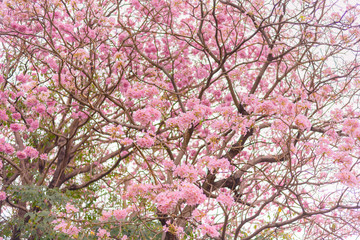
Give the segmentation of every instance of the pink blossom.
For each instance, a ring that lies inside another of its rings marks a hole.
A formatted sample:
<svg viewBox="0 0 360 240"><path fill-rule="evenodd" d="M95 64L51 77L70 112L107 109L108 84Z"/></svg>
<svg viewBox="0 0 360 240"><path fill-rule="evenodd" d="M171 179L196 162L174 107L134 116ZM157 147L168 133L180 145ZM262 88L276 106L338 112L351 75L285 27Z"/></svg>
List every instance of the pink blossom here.
<svg viewBox="0 0 360 240"><path fill-rule="evenodd" d="M341 121L343 118L343 113L341 109L335 108L337 109L332 110L331 113L333 119L337 121Z"/></svg>
<svg viewBox="0 0 360 240"><path fill-rule="evenodd" d="M223 158L219 159L211 156L206 156L201 159L200 162L203 166L206 166L211 172L215 172L213 171L220 169L226 170L229 169L230 165L229 161L225 158Z"/></svg>
<svg viewBox="0 0 360 240"><path fill-rule="evenodd" d="M230 125L227 121L223 120L215 120L211 125L212 128L218 131L222 131L226 130L230 128Z"/></svg>
<svg viewBox="0 0 360 240"><path fill-rule="evenodd" d="M163 213L169 213L173 210L181 196L180 192L176 191L175 192L167 191L166 191L161 193L156 196L155 201L157 204L159 210Z"/></svg>
<svg viewBox="0 0 360 240"><path fill-rule="evenodd" d="M45 86L40 86L38 89L39 92L44 92L48 91L48 88Z"/></svg>
<svg viewBox="0 0 360 240"><path fill-rule="evenodd" d="M192 111L189 111L185 113L181 113L178 117L173 118L169 118L166 122L167 125L170 126L178 126L180 130L184 130L188 128L191 124L196 122L200 120L201 118L197 116L196 117L196 112Z"/></svg>
<svg viewBox="0 0 360 240"><path fill-rule="evenodd" d="M360 140L360 128L358 129L356 129L352 134L353 137L359 140Z"/></svg>
<svg viewBox="0 0 360 240"><path fill-rule="evenodd" d="M7 143L3 146L5 146L5 153L9 154L13 154L15 150L14 147L11 146L11 145Z"/></svg>
<svg viewBox="0 0 360 240"><path fill-rule="evenodd" d="M267 100L269 101L264 101L264 102L260 104L255 106L255 112L258 113L269 115L271 115L275 113L277 108L273 101L271 101Z"/></svg>
<svg viewBox="0 0 360 240"><path fill-rule="evenodd" d="M133 141L133 140L129 138L125 138L120 140L120 144L125 145L129 145L134 142Z"/></svg>
<svg viewBox="0 0 360 240"><path fill-rule="evenodd" d="M298 115L295 119L295 123L301 130L305 130L309 131L311 128L311 123L307 117L303 115L299 114L301 115Z"/></svg>
<svg viewBox="0 0 360 240"><path fill-rule="evenodd" d="M200 230L202 235L208 235L213 238L218 237L220 234L217 230L215 226L213 226L206 224L201 224L203 225L199 225L198 227Z"/></svg>
<svg viewBox="0 0 360 240"><path fill-rule="evenodd" d="M39 153L35 148L28 146L27 146L24 151L28 157L33 158L37 158L39 154Z"/></svg>
<svg viewBox="0 0 360 240"><path fill-rule="evenodd" d="M62 229L63 232L71 236L76 236L78 235L80 231L76 226L69 225L64 229Z"/></svg>
<svg viewBox="0 0 360 240"><path fill-rule="evenodd" d="M355 119L346 119L343 124L343 129L342 129L345 133L349 134L356 130L356 129L360 128L360 124L359 120Z"/></svg>
<svg viewBox="0 0 360 240"><path fill-rule="evenodd" d="M16 154L19 159L26 159L27 157L26 153L24 152L26 151L18 151Z"/></svg>
<svg viewBox="0 0 360 240"><path fill-rule="evenodd" d="M276 100L276 101L278 105L279 110L282 114L290 116L294 116L295 114L295 105L286 98L282 96L278 96Z"/></svg>
<svg viewBox="0 0 360 240"><path fill-rule="evenodd" d="M141 147L145 148L149 148L149 147L153 146L154 142L154 139L147 134L143 137L139 138L137 138L137 144Z"/></svg>
<svg viewBox="0 0 360 240"><path fill-rule="evenodd" d="M38 101L35 96L30 96L30 98L29 96L25 102L26 106L28 107L32 107L37 105L38 103Z"/></svg>
<svg viewBox="0 0 360 240"><path fill-rule="evenodd" d="M40 121L36 120L30 123L30 129L28 130L33 131L39 128L39 122Z"/></svg>
<svg viewBox="0 0 360 240"><path fill-rule="evenodd" d="M106 237L110 237L110 233L105 230L106 229L99 228L97 235L98 237L102 238Z"/></svg>
<svg viewBox="0 0 360 240"><path fill-rule="evenodd" d="M162 163L166 170L173 170L175 167L175 165L173 161L166 160L165 159Z"/></svg>
<svg viewBox="0 0 360 240"><path fill-rule="evenodd" d="M204 216L205 218L206 214L203 210L199 210L197 207L193 212L193 217L195 220L200 222L203 218Z"/></svg>
<svg viewBox="0 0 360 240"><path fill-rule="evenodd" d="M79 212L79 210L73 205L69 203L67 203L65 209L66 207L66 211L69 213L73 212L74 213Z"/></svg>
<svg viewBox="0 0 360 240"><path fill-rule="evenodd" d="M22 126L21 125L17 123L12 123L14 124L10 124L10 129L15 132L17 132L21 130L22 128Z"/></svg>
<svg viewBox="0 0 360 240"><path fill-rule="evenodd" d="M160 119L161 115L160 111L151 107L147 107L147 108L136 111L133 115L135 121L139 122L142 124L146 124L150 122L153 122Z"/></svg>
<svg viewBox="0 0 360 240"><path fill-rule="evenodd" d="M5 110L0 110L0 120L6 121L7 119L8 121L8 115L7 115Z"/></svg>
<svg viewBox="0 0 360 240"><path fill-rule="evenodd" d="M210 115L212 113L211 108L208 107L208 106L201 104L200 103L198 99L194 100L195 99L192 99L188 101L186 105L193 113L196 117L200 118L200 119Z"/></svg>
<svg viewBox="0 0 360 240"><path fill-rule="evenodd" d="M139 99L144 97L146 93L145 90L141 89L129 88L128 90L127 88L126 94L128 97L136 99Z"/></svg>
<svg viewBox="0 0 360 240"><path fill-rule="evenodd" d="M45 112L46 108L46 106L42 104L41 104L37 106L36 111L41 114Z"/></svg>
<svg viewBox="0 0 360 240"><path fill-rule="evenodd" d="M121 158L122 157L126 156L129 152L127 151L122 151L120 154Z"/></svg>
<svg viewBox="0 0 360 240"><path fill-rule="evenodd" d="M187 204L190 205L195 205L203 203L205 201L206 197L202 192L202 190L193 184L189 183L185 183L181 185L181 198L185 200L186 200Z"/></svg>
<svg viewBox="0 0 360 240"><path fill-rule="evenodd" d="M15 113L11 116L16 120L22 119L21 118L21 114L19 113Z"/></svg>
<svg viewBox="0 0 360 240"><path fill-rule="evenodd" d="M6 199L6 193L4 191L0 191L0 201L2 201Z"/></svg>
<svg viewBox="0 0 360 240"><path fill-rule="evenodd" d="M108 211L103 211L102 214L101 218L100 216L100 221L107 221L112 215L112 213Z"/></svg>
<svg viewBox="0 0 360 240"><path fill-rule="evenodd" d="M335 175L343 184L344 184L350 187L354 187L359 185L360 181L359 180L353 173L346 169L344 169Z"/></svg>
<svg viewBox="0 0 360 240"><path fill-rule="evenodd" d="M271 128L271 129L277 131L281 131L283 132L287 130L288 129L288 125L287 125L282 121L278 119L277 119L272 123Z"/></svg>
<svg viewBox="0 0 360 240"><path fill-rule="evenodd" d="M119 208L118 210L114 210L113 215L116 219L117 220L119 221L126 218L127 214L128 214L126 209L120 210Z"/></svg>
<svg viewBox="0 0 360 240"><path fill-rule="evenodd" d="M30 77L30 76L22 74L20 74L16 77L17 79L17 80L23 83L25 83L31 80Z"/></svg>
<svg viewBox="0 0 360 240"><path fill-rule="evenodd" d="M53 224L57 223L57 224L54 228L54 230L60 230L67 227L69 225L63 220L56 220L52 221Z"/></svg>
<svg viewBox="0 0 360 240"><path fill-rule="evenodd" d="M220 193L217 198L217 201L222 204L228 207L231 207L233 205L234 201L233 197L231 197L230 193L226 192L227 193Z"/></svg>
<svg viewBox="0 0 360 240"><path fill-rule="evenodd" d="M177 166L175 172L174 170L174 175L177 176L181 176L179 177L186 178L189 182L193 182L197 180L198 176L198 172L193 165L188 164L184 164L186 165Z"/></svg>

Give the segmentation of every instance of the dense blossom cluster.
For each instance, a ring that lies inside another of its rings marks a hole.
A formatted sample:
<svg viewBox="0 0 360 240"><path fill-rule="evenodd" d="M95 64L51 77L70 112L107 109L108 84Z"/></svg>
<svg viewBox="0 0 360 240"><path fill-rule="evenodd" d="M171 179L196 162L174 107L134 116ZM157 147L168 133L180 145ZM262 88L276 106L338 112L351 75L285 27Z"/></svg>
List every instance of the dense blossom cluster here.
<svg viewBox="0 0 360 240"><path fill-rule="evenodd" d="M313 1L151 0L44 0L30 1L0 0L0 216L4 221L0 228L0 234L10 239L167 239L294 239L300 236L306 239L336 239L359 234L360 140L360 67L356 56L359 51L359 5L339 4L335 1Z"/></svg>

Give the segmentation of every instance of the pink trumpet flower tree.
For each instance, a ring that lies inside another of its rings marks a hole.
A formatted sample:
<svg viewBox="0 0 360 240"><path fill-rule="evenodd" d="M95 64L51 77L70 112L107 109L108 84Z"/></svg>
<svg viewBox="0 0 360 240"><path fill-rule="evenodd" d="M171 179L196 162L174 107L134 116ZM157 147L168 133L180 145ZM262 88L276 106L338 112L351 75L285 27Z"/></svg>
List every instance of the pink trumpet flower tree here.
<svg viewBox="0 0 360 240"><path fill-rule="evenodd" d="M360 57L360 6L346 1L302 0L0 0L0 236L10 240L31 239L160 239L164 240L199 239L257 239L346 239L360 235Z"/></svg>

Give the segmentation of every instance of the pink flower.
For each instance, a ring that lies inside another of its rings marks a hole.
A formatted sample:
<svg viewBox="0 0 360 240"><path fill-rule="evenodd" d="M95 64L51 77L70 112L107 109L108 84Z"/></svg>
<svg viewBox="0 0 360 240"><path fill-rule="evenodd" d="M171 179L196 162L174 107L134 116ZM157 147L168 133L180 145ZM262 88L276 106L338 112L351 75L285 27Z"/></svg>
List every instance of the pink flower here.
<svg viewBox="0 0 360 240"><path fill-rule="evenodd" d="M154 139L147 134L146 136L145 134L145 136L141 138L137 138L137 144L141 147L145 148L149 148L149 147L153 146L154 142Z"/></svg>
<svg viewBox="0 0 360 240"><path fill-rule="evenodd" d="M6 121L7 119L8 121L8 117L5 110L0 110L0 120Z"/></svg>
<svg viewBox="0 0 360 240"><path fill-rule="evenodd" d="M195 205L203 203L205 201L206 197L202 192L203 191L193 184L187 183L185 183L181 185L181 198L186 200L187 204L190 205Z"/></svg>
<svg viewBox="0 0 360 240"><path fill-rule="evenodd" d="M17 80L23 83L25 83L29 81L30 81L30 77L28 75L20 74L16 77L17 79Z"/></svg>
<svg viewBox="0 0 360 240"><path fill-rule="evenodd" d="M2 191L0 191L0 201L2 201L6 199L6 193Z"/></svg>
<svg viewBox="0 0 360 240"><path fill-rule="evenodd" d="M343 124L343 129L342 129L345 133L349 134L353 132L357 129L360 128L360 122L356 119L346 119Z"/></svg>
<svg viewBox="0 0 360 240"><path fill-rule="evenodd" d="M14 113L12 116L13 118L17 120L21 119L21 114L19 113Z"/></svg>
<svg viewBox="0 0 360 240"><path fill-rule="evenodd" d="M37 112L41 114L45 112L46 108L45 105L42 104L38 105L38 107L36 109Z"/></svg>
<svg viewBox="0 0 360 240"><path fill-rule="evenodd" d="M218 159L218 158L206 156L207 157L203 157L200 161L203 165L207 167L211 172L215 172L213 171L220 169L226 170L229 169L230 165L229 161L225 158Z"/></svg>
<svg viewBox="0 0 360 240"><path fill-rule="evenodd" d="M107 211L103 211L102 214L101 219L100 217L100 221L106 221L111 217L112 213Z"/></svg>
<svg viewBox="0 0 360 240"><path fill-rule="evenodd" d="M26 106L28 107L32 107L37 105L38 103L38 101L35 96L30 96L25 102Z"/></svg>
<svg viewBox="0 0 360 240"><path fill-rule="evenodd" d="M66 210L69 214L69 212L73 212L74 213L79 212L79 211L76 207L69 203L67 203L65 209L66 207Z"/></svg>
<svg viewBox="0 0 360 240"><path fill-rule="evenodd" d="M336 174L335 176L344 184L350 187L354 187L359 185L360 181L359 180L353 173L346 169L343 169L343 170Z"/></svg>
<svg viewBox="0 0 360 240"><path fill-rule="evenodd" d="M332 117L335 121L341 121L343 118L343 113L341 109L335 108L337 109L335 109L330 112Z"/></svg>
<svg viewBox="0 0 360 240"><path fill-rule="evenodd" d="M219 236L220 235L215 226L211 226L207 224L203 224L197 227L201 230L201 234L204 235L209 235L209 236L214 238Z"/></svg>
<svg viewBox="0 0 360 240"><path fill-rule="evenodd" d="M28 157L33 158L37 158L39 154L39 153L35 148L28 146L27 146L24 151L27 155Z"/></svg>
<svg viewBox="0 0 360 240"><path fill-rule="evenodd" d="M176 191L177 192L166 191L161 193L155 198L155 201L157 204L159 210L163 213L170 213L175 207L177 203L180 198L180 192Z"/></svg>
<svg viewBox="0 0 360 240"><path fill-rule="evenodd" d="M303 115L299 114L301 115L298 115L295 119L295 124L302 130L307 130L309 131L311 127L311 123L307 117Z"/></svg>
<svg viewBox="0 0 360 240"><path fill-rule="evenodd" d="M220 193L217 198L217 201L222 204L228 207L231 207L233 205L234 201L235 200L231 197L230 193Z"/></svg>
<svg viewBox="0 0 360 240"><path fill-rule="evenodd" d="M57 224L54 228L54 230L60 230L65 229L69 226L68 225L64 220L59 221L61 220L55 220L51 223L55 224L56 222Z"/></svg>
<svg viewBox="0 0 360 240"><path fill-rule="evenodd" d="M104 229L101 229L101 227L98 231L97 236L101 238L106 237L104 236L109 237L110 237L110 233L108 232Z"/></svg>
<svg viewBox="0 0 360 240"><path fill-rule="evenodd" d="M47 160L48 158L47 154L41 154L40 157L41 160Z"/></svg>
<svg viewBox="0 0 360 240"><path fill-rule="evenodd" d="M34 120L36 121L32 121L30 124L30 129L28 130L33 131L39 128L39 124L38 120Z"/></svg>
<svg viewBox="0 0 360 240"><path fill-rule="evenodd" d="M153 122L160 119L161 115L160 111L151 107L147 107L147 108L136 111L133 115L135 121L139 122L144 125L150 122Z"/></svg>
<svg viewBox="0 0 360 240"><path fill-rule="evenodd" d="M255 106L255 112L258 113L269 115L274 114L276 111L276 106L273 101L264 101L264 102L260 104Z"/></svg>
<svg viewBox="0 0 360 240"><path fill-rule="evenodd" d="M79 234L80 230L75 226L69 226L69 227L65 233L67 233L69 235L73 236L77 236Z"/></svg>
<svg viewBox="0 0 360 240"><path fill-rule="evenodd" d="M16 132L20 131L22 127L21 126L20 124L14 123L12 124L10 124L10 129L15 132Z"/></svg>
<svg viewBox="0 0 360 240"><path fill-rule="evenodd" d="M16 154L19 159L26 159L27 157L27 153L26 155L25 151L18 151Z"/></svg>
<svg viewBox="0 0 360 240"><path fill-rule="evenodd" d="M10 144L6 143L5 146L5 153L9 154L13 154L15 150Z"/></svg>
<svg viewBox="0 0 360 240"><path fill-rule="evenodd" d="M186 178L189 182L193 182L197 180L198 176L199 175L197 169L196 171L195 167L189 164L184 165L178 166L177 165L175 172L174 170L174 174L175 176L179 176L182 178Z"/></svg>
<svg viewBox="0 0 360 240"><path fill-rule="evenodd" d="M168 160L164 160L162 163L166 170L173 170L175 167L176 166L173 161Z"/></svg>
<svg viewBox="0 0 360 240"><path fill-rule="evenodd" d="M120 139L120 144L125 145L129 145L134 142L133 141L133 140L129 138L125 138L121 140Z"/></svg>
<svg viewBox="0 0 360 240"><path fill-rule="evenodd" d="M127 210L114 210L113 215L118 221L119 221L126 218L127 214Z"/></svg>

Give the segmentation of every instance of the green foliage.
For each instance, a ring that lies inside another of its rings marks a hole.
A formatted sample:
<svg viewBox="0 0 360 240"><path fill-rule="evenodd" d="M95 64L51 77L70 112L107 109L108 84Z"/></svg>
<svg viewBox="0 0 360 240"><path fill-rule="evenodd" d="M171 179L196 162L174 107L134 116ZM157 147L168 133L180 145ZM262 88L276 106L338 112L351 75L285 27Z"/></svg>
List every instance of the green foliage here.
<svg viewBox="0 0 360 240"><path fill-rule="evenodd" d="M13 213L11 218L7 220L7 224L0 225L0 236L10 237L15 227L21 231L21 237L25 239L35 236L35 239L54 239L55 237L58 239L69 239L61 234L55 232L51 223L55 218L50 209L65 205L70 199L67 195L61 192L57 189L50 189L43 187L31 185L24 186L10 186L7 191L10 197L10 201L14 204L22 206L28 211L24 214L19 214Z"/></svg>
<svg viewBox="0 0 360 240"><path fill-rule="evenodd" d="M136 218L135 218L131 220L132 224L121 227L121 235L126 235L128 236L130 240L144 239L145 240L161 240L161 235L162 225L157 220L155 221L150 221L145 223L140 220Z"/></svg>
<svg viewBox="0 0 360 240"><path fill-rule="evenodd" d="M28 202L32 208L46 209L50 206L58 206L64 204L70 200L69 196L61 192L57 189L51 189L44 187L40 186L28 185L22 186L12 186L8 189L8 193L11 195L13 200L16 201Z"/></svg>

